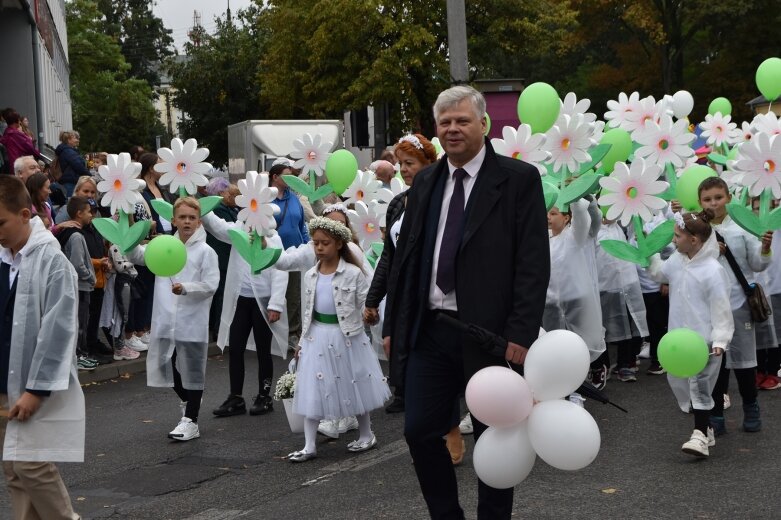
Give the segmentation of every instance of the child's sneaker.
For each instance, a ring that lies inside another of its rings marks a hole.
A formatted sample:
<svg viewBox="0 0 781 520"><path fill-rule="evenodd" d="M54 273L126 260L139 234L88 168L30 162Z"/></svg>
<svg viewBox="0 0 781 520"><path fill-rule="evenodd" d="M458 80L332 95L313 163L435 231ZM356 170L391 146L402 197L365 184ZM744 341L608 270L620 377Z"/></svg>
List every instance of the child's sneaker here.
<svg viewBox="0 0 781 520"><path fill-rule="evenodd" d="M359 425L356 417L354 415L349 417L345 417L338 420L338 430L339 434L347 433L348 431L355 430L359 429Z"/></svg>
<svg viewBox="0 0 781 520"><path fill-rule="evenodd" d="M714 430L711 426L707 428L707 433L708 447L712 447L716 445L715 438Z"/></svg>
<svg viewBox="0 0 781 520"><path fill-rule="evenodd" d="M123 345L121 349L117 350L114 350L113 359L116 361L128 360L132 360L136 359L140 357L140 353L132 349L126 345Z"/></svg>
<svg viewBox="0 0 781 520"><path fill-rule="evenodd" d="M637 378L632 368L625 367L619 369L618 377L619 381L626 382L636 382Z"/></svg>
<svg viewBox="0 0 781 520"><path fill-rule="evenodd" d="M460 423L459 428L462 435L466 435L473 434L474 429L473 428L471 414L467 413Z"/></svg>
<svg viewBox="0 0 781 520"><path fill-rule="evenodd" d="M761 428L760 410L757 400L752 403L743 405L744 414L743 429L747 432L759 432Z"/></svg>
<svg viewBox="0 0 781 520"><path fill-rule="evenodd" d="M77 364L78 370L87 371L93 371L99 365L95 361L90 359L85 356L80 355L77 359Z"/></svg>
<svg viewBox="0 0 781 520"><path fill-rule="evenodd" d="M781 387L781 380L777 376L773 375L767 375L763 380L759 386L759 389L764 390L775 390Z"/></svg>
<svg viewBox="0 0 781 520"><path fill-rule="evenodd" d="M145 332L143 335L139 336L134 336L136 337L142 342L148 345L150 342L150 334L149 332Z"/></svg>
<svg viewBox="0 0 781 520"><path fill-rule="evenodd" d="M722 416L710 416L710 428L713 432L714 436L721 436L727 433L725 418Z"/></svg>
<svg viewBox="0 0 781 520"><path fill-rule="evenodd" d="M197 438L200 436L198 424L193 422L190 418L182 417L176 428L168 434L169 438L179 441L188 441L192 439Z"/></svg>
<svg viewBox="0 0 781 520"><path fill-rule="evenodd" d="M650 342L646 341L643 341L641 349L637 357L641 359L649 359L650 357Z"/></svg>
<svg viewBox="0 0 781 520"><path fill-rule="evenodd" d="M318 433L333 439L338 439L339 435L338 420L322 420L319 424L318 429Z"/></svg>
<svg viewBox="0 0 781 520"><path fill-rule="evenodd" d="M704 458L709 456L709 449L708 451L709 442L708 438L699 430L695 429L693 432L689 441L683 444L681 450L685 453Z"/></svg>
<svg viewBox="0 0 781 520"><path fill-rule="evenodd" d="M592 369L590 372L590 381L593 386L598 390L602 390L605 388L609 373L608 366L603 365L598 368Z"/></svg>
<svg viewBox="0 0 781 520"><path fill-rule="evenodd" d="M662 375L666 373L665 369L664 369L658 361L654 362L651 362L651 363L647 371L647 374L656 375Z"/></svg>
<svg viewBox="0 0 781 520"><path fill-rule="evenodd" d="M138 352L143 352L148 350L148 345L142 341L139 337L135 336L131 336L131 338L125 340L125 345L130 348Z"/></svg>

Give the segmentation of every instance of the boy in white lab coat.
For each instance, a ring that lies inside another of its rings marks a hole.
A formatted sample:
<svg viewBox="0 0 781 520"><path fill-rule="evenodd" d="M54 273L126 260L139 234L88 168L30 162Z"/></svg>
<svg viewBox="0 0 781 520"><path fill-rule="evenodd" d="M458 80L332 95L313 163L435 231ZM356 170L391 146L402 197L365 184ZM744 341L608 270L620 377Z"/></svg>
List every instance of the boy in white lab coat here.
<svg viewBox="0 0 781 520"><path fill-rule="evenodd" d="M0 317L0 437L3 441L3 468L11 500L14 518L78 519L54 461L84 462L85 409L83 394L77 378L76 358L78 290L76 273L53 236L39 218L32 218L30 198L21 180L11 176L0 176Z"/></svg>

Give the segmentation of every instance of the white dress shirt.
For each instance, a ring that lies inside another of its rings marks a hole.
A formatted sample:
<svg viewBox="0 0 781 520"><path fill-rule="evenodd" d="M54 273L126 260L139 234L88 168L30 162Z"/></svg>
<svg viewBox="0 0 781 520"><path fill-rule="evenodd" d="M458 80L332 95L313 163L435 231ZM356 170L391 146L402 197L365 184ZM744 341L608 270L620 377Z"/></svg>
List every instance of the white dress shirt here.
<svg viewBox="0 0 781 520"><path fill-rule="evenodd" d="M0 261L9 265L10 266L9 273L9 288L12 286L19 272L19 267L23 257L27 252L27 245L25 245L12 259L10 249L4 248L0 250Z"/></svg>
<svg viewBox="0 0 781 520"><path fill-rule="evenodd" d="M448 161L447 165L449 172L445 184L437 231L432 267L431 278L429 290L429 309L457 311L456 289L445 295L436 284L438 265L438 261L451 198L454 192L455 182L453 174L457 167ZM486 153L484 145L476 156L462 167L467 172L467 176L463 179L465 209L467 205L479 171L482 166Z"/></svg>

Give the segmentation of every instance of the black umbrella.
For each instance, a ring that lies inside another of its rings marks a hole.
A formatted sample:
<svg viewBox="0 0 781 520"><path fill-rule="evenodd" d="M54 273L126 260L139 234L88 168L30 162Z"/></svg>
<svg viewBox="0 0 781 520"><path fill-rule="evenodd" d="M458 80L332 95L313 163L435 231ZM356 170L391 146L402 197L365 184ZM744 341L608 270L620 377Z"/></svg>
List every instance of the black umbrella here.
<svg viewBox="0 0 781 520"><path fill-rule="evenodd" d="M474 324L460 321L444 313L439 313L436 318L443 323L457 330L463 334L467 334L473 342L477 343L478 347L489 354L504 359L508 341L500 336L484 328ZM600 402L604 404L609 404L626 413L629 411L613 402L592 384L590 382L584 381L576 391L586 397Z"/></svg>

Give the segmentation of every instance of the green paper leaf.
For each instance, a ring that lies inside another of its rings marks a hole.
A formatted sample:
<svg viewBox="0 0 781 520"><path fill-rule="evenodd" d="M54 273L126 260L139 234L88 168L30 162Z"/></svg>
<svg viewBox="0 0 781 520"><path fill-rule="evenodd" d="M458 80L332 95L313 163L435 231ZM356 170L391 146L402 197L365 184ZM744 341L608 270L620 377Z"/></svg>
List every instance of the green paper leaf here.
<svg viewBox="0 0 781 520"><path fill-rule="evenodd" d="M308 198L311 203L314 192L313 190L307 182L294 175L283 175L282 178L293 191Z"/></svg>
<svg viewBox="0 0 781 520"><path fill-rule="evenodd" d="M781 228L781 207L779 207L774 210L768 215L764 226L767 230L774 231Z"/></svg>
<svg viewBox="0 0 781 520"><path fill-rule="evenodd" d="M600 144L593 147L588 152L591 157L591 161L580 166L579 173L582 174L594 168L596 164L600 162L609 151L612 146L611 144L606 143L604 144Z"/></svg>
<svg viewBox="0 0 781 520"><path fill-rule="evenodd" d="M759 217L749 208L738 203L731 203L726 206L729 215L740 227L759 238L761 238L767 228L761 223Z"/></svg>
<svg viewBox="0 0 781 520"><path fill-rule="evenodd" d="M209 196L198 199L201 207L201 217L209 213L222 202L223 198L220 196Z"/></svg>
<svg viewBox="0 0 781 520"><path fill-rule="evenodd" d="M643 267L647 267L649 264L648 258L643 255L638 248L626 242L618 240L600 240L600 245L605 252L619 259L641 265Z"/></svg>
<svg viewBox="0 0 781 520"><path fill-rule="evenodd" d="M334 191L330 183L326 183L326 184L316 189L312 194L310 200L309 198L310 203L321 199L335 192Z"/></svg>
<svg viewBox="0 0 781 520"><path fill-rule="evenodd" d="M140 221L128 228L121 238L121 243L117 244L123 254L125 254L140 244L147 236L151 227L152 221Z"/></svg>
<svg viewBox="0 0 781 520"><path fill-rule="evenodd" d="M641 254L646 258L648 258L664 249L672 240L674 236L674 231L675 221L669 220L658 226L644 238L640 238L638 243Z"/></svg>
<svg viewBox="0 0 781 520"><path fill-rule="evenodd" d="M166 220L171 221L173 220L173 206L166 201L159 199L154 199L151 201L151 205L158 214Z"/></svg>
<svg viewBox="0 0 781 520"><path fill-rule="evenodd" d="M550 211L555 204L559 196L559 192L558 188L554 185L547 182L542 183L546 209L546 211Z"/></svg>
<svg viewBox="0 0 781 520"><path fill-rule="evenodd" d="M383 251L384 247L384 243L382 242L375 242L371 244L371 251L379 258L381 255Z"/></svg>
<svg viewBox="0 0 781 520"><path fill-rule="evenodd" d="M591 172L592 173L586 173L576 178L567 186L562 190L558 199L558 204L567 205L587 194L599 180L599 178L595 173Z"/></svg>
<svg viewBox="0 0 781 520"><path fill-rule="evenodd" d="M261 238L256 236L254 240L250 238L249 234L242 230L232 229L228 231L233 245L245 261L250 265L252 271L255 276L275 263L282 253L282 249L267 248L263 248Z"/></svg>
<svg viewBox="0 0 781 520"><path fill-rule="evenodd" d="M713 152L708 154L708 159L713 162L720 165L725 166L726 166L728 158L726 156Z"/></svg>
<svg viewBox="0 0 781 520"><path fill-rule="evenodd" d="M97 218L92 221L93 224L102 237L113 244L119 244L121 241L121 235L118 223L110 218Z"/></svg>

